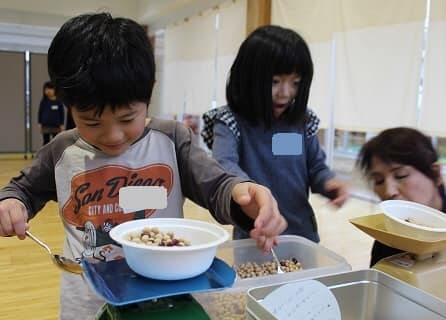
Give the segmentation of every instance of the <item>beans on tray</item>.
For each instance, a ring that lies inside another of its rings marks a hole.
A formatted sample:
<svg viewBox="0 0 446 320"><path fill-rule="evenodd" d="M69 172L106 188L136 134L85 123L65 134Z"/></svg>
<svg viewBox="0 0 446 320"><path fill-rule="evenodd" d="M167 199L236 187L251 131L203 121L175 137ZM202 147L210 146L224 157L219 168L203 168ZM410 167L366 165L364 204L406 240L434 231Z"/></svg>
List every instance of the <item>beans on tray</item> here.
<svg viewBox="0 0 446 320"><path fill-rule="evenodd" d="M164 232L160 230L156 227L146 227L139 231L133 231L126 235L125 239L132 242L143 244L150 246L189 246L192 244L188 240L180 238L176 238L173 231Z"/></svg>
<svg viewBox="0 0 446 320"><path fill-rule="evenodd" d="M220 320L241 320L247 319L247 295L244 289L238 289L241 291L195 293L194 297L203 307L211 319ZM233 267L240 279L253 278L251 277L265 276L277 274L276 263L273 261L268 261L263 263L253 262L248 262L241 264L233 265ZM290 272L297 271L302 269L301 263L294 257L280 260L281 268L286 272Z"/></svg>
<svg viewBox="0 0 446 320"><path fill-rule="evenodd" d="M240 278L249 278L261 276L272 275L277 273L276 263L273 261L269 261L264 263L250 262L244 263L239 265L235 265L234 268ZM297 271L302 269L301 263L294 257L289 259L280 259L281 269L285 272L292 272Z"/></svg>
<svg viewBox="0 0 446 320"><path fill-rule="evenodd" d="M247 319L247 314L246 310L247 302L247 297L246 292L242 291L240 292L214 292L198 293L194 294L194 297L202 306L211 319L220 320L243 320Z"/></svg>

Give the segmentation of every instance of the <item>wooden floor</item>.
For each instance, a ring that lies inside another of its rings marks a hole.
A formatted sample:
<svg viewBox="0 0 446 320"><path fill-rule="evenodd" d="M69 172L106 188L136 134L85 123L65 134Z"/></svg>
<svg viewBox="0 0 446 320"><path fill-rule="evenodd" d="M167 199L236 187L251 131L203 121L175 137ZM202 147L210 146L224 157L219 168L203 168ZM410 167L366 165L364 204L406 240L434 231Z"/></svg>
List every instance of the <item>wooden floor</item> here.
<svg viewBox="0 0 446 320"><path fill-rule="evenodd" d="M28 319L39 320L53 320L58 318L59 298L59 279L60 271L54 266L45 250L29 239L19 240L15 237L0 238L0 320ZM311 197L311 201L315 209L319 225L322 245L342 256L346 259L353 269L368 268L369 255L372 239L349 223L350 218L376 212L376 206L371 202L353 198L346 203L341 209L335 210L328 205L326 200L316 195ZM54 253L60 253L62 249L63 230L57 212L57 207L55 203L48 203L42 212L30 222L30 231L46 243ZM0 187L4 186L18 171L30 161L18 156L10 158L2 156L0 160ZM185 213L187 217L213 221L207 211L188 201L185 204Z"/></svg>

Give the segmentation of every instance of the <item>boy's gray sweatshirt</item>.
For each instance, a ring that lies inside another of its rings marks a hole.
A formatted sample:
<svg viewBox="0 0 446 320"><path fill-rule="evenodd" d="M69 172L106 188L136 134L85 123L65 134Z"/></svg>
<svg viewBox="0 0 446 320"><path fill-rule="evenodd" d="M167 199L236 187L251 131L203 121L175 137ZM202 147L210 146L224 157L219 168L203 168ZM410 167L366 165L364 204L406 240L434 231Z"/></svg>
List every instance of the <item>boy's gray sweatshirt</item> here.
<svg viewBox="0 0 446 320"><path fill-rule="evenodd" d="M199 147L194 134L185 126L179 122L167 120L152 119L141 138L120 155L110 157L80 138L76 128L58 134L51 142L40 149L30 166L22 170L19 175L0 191L0 200L7 198L17 198L25 204L31 220L49 200L58 201L59 214L66 233L64 244L63 255L70 258L86 257L99 261L106 261L123 258L122 248L112 241L107 232L114 226L128 220L153 217L183 217L184 196L203 207L207 208L215 219L222 224L238 224L248 229L252 228L252 223L232 200L232 190L235 184L248 180L227 174L220 165ZM83 277L62 272L61 287L61 319L93 319L95 313L104 301L91 291ZM152 185L163 186L168 190L167 208L156 210L144 210L128 214L124 214L119 206L118 195L120 187L130 185Z"/></svg>

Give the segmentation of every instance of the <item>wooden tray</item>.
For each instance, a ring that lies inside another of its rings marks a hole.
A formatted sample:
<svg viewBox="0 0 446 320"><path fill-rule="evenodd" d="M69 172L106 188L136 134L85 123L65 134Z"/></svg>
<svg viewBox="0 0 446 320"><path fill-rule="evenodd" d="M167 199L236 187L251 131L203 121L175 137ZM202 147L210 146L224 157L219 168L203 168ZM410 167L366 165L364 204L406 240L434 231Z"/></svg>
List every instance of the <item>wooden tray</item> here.
<svg viewBox="0 0 446 320"><path fill-rule="evenodd" d="M402 235L389 232L386 228L384 223L385 215L383 214L374 214L350 219L349 221L358 228L380 242L389 246L405 251L416 254L427 254L446 250L446 239L437 241L426 241L408 237Z"/></svg>

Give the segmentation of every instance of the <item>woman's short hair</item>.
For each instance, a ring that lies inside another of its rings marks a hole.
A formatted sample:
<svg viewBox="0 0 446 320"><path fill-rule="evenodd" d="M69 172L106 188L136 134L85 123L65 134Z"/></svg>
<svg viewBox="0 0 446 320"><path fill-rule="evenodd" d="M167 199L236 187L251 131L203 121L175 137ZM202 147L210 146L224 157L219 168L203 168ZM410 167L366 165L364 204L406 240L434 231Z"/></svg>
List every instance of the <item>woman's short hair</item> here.
<svg viewBox="0 0 446 320"><path fill-rule="evenodd" d="M383 131L376 136L372 138L363 145L359 153L356 164L366 177L371 170L372 160L375 157L386 163L396 163L404 165L409 165L421 172L426 176L435 181L437 178L437 174L433 169L432 164L438 161L438 154L433 145L430 138L419 131L415 129L407 127L395 127Z"/></svg>

